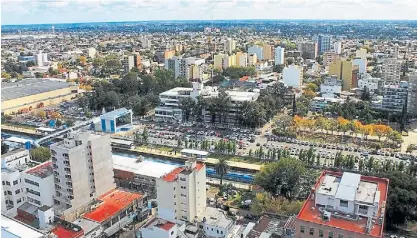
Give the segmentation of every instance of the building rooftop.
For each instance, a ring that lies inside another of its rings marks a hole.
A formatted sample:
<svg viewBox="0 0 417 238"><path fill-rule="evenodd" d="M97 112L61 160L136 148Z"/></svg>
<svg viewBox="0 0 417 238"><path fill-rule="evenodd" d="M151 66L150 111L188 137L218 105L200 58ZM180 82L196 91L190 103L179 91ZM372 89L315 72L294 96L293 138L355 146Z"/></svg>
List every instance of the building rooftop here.
<svg viewBox="0 0 417 238"><path fill-rule="evenodd" d="M92 221L87 219L81 218L74 221L73 224L75 224L79 226L83 229L85 235L87 235L92 231L96 230L100 225L100 224L94 221Z"/></svg>
<svg viewBox="0 0 417 238"><path fill-rule="evenodd" d="M363 176L358 174L334 172L330 171L324 171L315 186L315 189L310 194L297 217L297 220L319 224L361 234L366 234L373 237L382 237L383 227L383 221L381 226L378 221L372 223L372 225L368 233L366 233L367 219L360 217L357 219L348 219L341 216L335 217L337 216L332 215L330 220L325 220L322 218L320 209L315 206L314 193L315 191L327 194L329 192L323 188L334 188L337 184L337 190L335 194L336 197L340 188L343 192L338 195L344 199L353 197L353 201L361 202L367 202L373 199L379 204L376 217L383 217L385 213L385 204L387 196L389 180L387 179L368 176ZM357 186L354 191L349 188ZM348 191L354 194L348 194Z"/></svg>
<svg viewBox="0 0 417 238"><path fill-rule="evenodd" d="M1 227L2 225L1 233L1 237L10 238L39 238L44 237L44 234L43 234L35 229L16 220L7 217L3 215L1 215Z"/></svg>
<svg viewBox="0 0 417 238"><path fill-rule="evenodd" d="M58 238L76 238L81 237L84 235L84 231L82 229L76 230L72 229L68 229L65 227L61 225L58 225L53 228L52 233L56 235L57 237Z"/></svg>
<svg viewBox="0 0 417 238"><path fill-rule="evenodd" d="M168 182L172 182L176 180L178 176L178 174L182 172L185 168L183 167L180 167L176 168L170 172L166 174L162 177L164 181Z"/></svg>
<svg viewBox="0 0 417 238"><path fill-rule="evenodd" d="M233 220L227 218L222 210L216 208L210 207L206 207L206 208L203 214L202 215L203 218L205 218L205 223L209 224L207 225L215 226L223 228L230 226L233 222Z"/></svg>
<svg viewBox="0 0 417 238"><path fill-rule="evenodd" d="M5 101L23 97L34 95L47 92L69 87L73 84L72 83L64 82L60 80L56 79L48 78L34 78L30 79L25 79L18 82L7 83L3 82L1 89L1 101Z"/></svg>
<svg viewBox="0 0 417 238"><path fill-rule="evenodd" d="M101 202L92 212L86 213L83 217L100 223L112 217L132 204L134 201L143 197L143 195L136 193L129 192L115 189L108 192L97 199Z"/></svg>
<svg viewBox="0 0 417 238"><path fill-rule="evenodd" d="M116 116L123 115L129 113L131 113L132 110L124 108L121 108L114 110L106 113L100 116L102 118L112 118Z"/></svg>
<svg viewBox="0 0 417 238"><path fill-rule="evenodd" d="M29 169L24 172L27 174L29 174L38 177L42 178L42 179L52 175L53 174L52 161L48 161Z"/></svg>
<svg viewBox="0 0 417 238"><path fill-rule="evenodd" d="M147 222L144 226L146 228L150 228L157 227L162 229L168 231L173 227L176 225L176 224L166 220L159 218L154 217L154 218Z"/></svg>
<svg viewBox="0 0 417 238"><path fill-rule="evenodd" d="M137 174L150 177L159 178L177 168L179 166L168 164L160 163L152 161L146 161L136 162L136 160L132 158L116 155L112 155L113 165L113 169L124 171L128 171Z"/></svg>

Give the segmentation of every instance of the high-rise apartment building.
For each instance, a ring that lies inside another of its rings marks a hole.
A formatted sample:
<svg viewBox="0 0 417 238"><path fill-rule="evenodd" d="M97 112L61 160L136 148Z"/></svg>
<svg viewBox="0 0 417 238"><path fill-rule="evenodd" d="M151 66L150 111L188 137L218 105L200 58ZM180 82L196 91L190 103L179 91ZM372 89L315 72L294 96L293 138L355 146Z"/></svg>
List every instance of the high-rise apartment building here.
<svg viewBox="0 0 417 238"><path fill-rule="evenodd" d="M399 46L397 42L393 47L392 56L394 59L398 59L399 55Z"/></svg>
<svg viewBox="0 0 417 238"><path fill-rule="evenodd" d="M129 55L131 56L126 56L123 58L123 62L124 72L127 73L134 67L135 67L135 56L133 55Z"/></svg>
<svg viewBox="0 0 417 238"><path fill-rule="evenodd" d="M322 53L327 52L331 50L331 43L332 37L328 35L319 35L318 38L318 53L320 54L324 54Z"/></svg>
<svg viewBox="0 0 417 238"><path fill-rule="evenodd" d="M410 73L408 84L408 98L407 109L407 113L412 116L416 116L417 114L417 73L415 72L411 74Z"/></svg>
<svg viewBox="0 0 417 238"><path fill-rule="evenodd" d="M257 55L255 54L249 54L248 59L248 66L255 66L257 63Z"/></svg>
<svg viewBox="0 0 417 238"><path fill-rule="evenodd" d="M344 172L346 173L324 171L304 204L295 221L295 237L300 238L314 237L353 238L383 238L383 226L384 222L389 180L382 178L367 176L363 176L359 174Z"/></svg>
<svg viewBox="0 0 417 238"><path fill-rule="evenodd" d="M134 53L134 67L139 68L137 69L141 69L142 67L141 61L141 57L139 53Z"/></svg>
<svg viewBox="0 0 417 238"><path fill-rule="evenodd" d="M367 50L363 48L356 50L355 54L356 56L356 58L358 58L366 60L367 58Z"/></svg>
<svg viewBox="0 0 417 238"><path fill-rule="evenodd" d="M401 69L401 61L395 58L386 58L388 59L384 59L382 65L382 79L386 82L398 82L400 81Z"/></svg>
<svg viewBox="0 0 417 238"><path fill-rule="evenodd" d="M336 61L339 57L335 52L325 52L323 55L323 66L328 66Z"/></svg>
<svg viewBox="0 0 417 238"><path fill-rule="evenodd" d="M306 59L316 59L318 54L318 44L315 42L311 42L306 41L298 43L298 49L300 52L302 57Z"/></svg>
<svg viewBox="0 0 417 238"><path fill-rule="evenodd" d="M406 82L400 82L399 84L395 84L385 85L383 89L383 97L381 106L381 110L397 113L401 113L403 111L404 107L407 102L408 98L407 93L408 95L408 83Z"/></svg>
<svg viewBox="0 0 417 238"><path fill-rule="evenodd" d="M263 59L266 60L271 60L273 59L272 50L273 52L273 47L270 45L265 43L263 46Z"/></svg>
<svg viewBox="0 0 417 238"><path fill-rule="evenodd" d="M264 53L263 55L263 49L264 51L263 47L261 47L259 46L255 45L248 48L248 53L249 55L254 54L255 54L258 60L262 61L264 59L263 57Z"/></svg>
<svg viewBox="0 0 417 238"><path fill-rule="evenodd" d="M237 52L236 55L236 66L243 67L247 67L248 65L248 54L246 53L241 52Z"/></svg>
<svg viewBox="0 0 417 238"><path fill-rule="evenodd" d="M94 199L115 188L115 185L112 164L111 142L109 134L98 134L87 132L71 133L61 142L51 145L51 149L55 187L55 200L56 210L67 219L72 220L81 207L83 210L85 206Z"/></svg>
<svg viewBox="0 0 417 238"><path fill-rule="evenodd" d="M230 53L232 53L233 49L234 51L236 47L236 41L230 38L228 38L225 43L224 46L224 48L225 52Z"/></svg>
<svg viewBox="0 0 417 238"><path fill-rule="evenodd" d="M303 76L303 70L301 66L295 65L291 65L289 66L284 68L282 73L283 75L283 80L285 85L293 87L299 89L301 88Z"/></svg>
<svg viewBox="0 0 417 238"><path fill-rule="evenodd" d="M175 56L173 57L165 60L165 69L174 71L175 78L182 77L188 78L189 74L189 68L188 63L186 58L184 58Z"/></svg>
<svg viewBox="0 0 417 238"><path fill-rule="evenodd" d="M336 54L340 55L338 54L341 54L342 50L342 46L341 41L337 41L333 43L333 50Z"/></svg>
<svg viewBox="0 0 417 238"><path fill-rule="evenodd" d="M352 81L353 65L351 61L347 61L338 59L337 60L329 65L329 75L335 75L339 80L340 78L343 82L342 90L345 91L349 91L352 87Z"/></svg>
<svg viewBox="0 0 417 238"><path fill-rule="evenodd" d="M194 161L187 161L184 167L177 168L156 181L157 191L158 217L171 222L185 221L192 222L197 218L201 216L205 210L206 206L206 178L205 163Z"/></svg>
<svg viewBox="0 0 417 238"><path fill-rule="evenodd" d="M279 46L275 48L275 57L274 55L275 61L275 65L283 65L285 62L284 53L285 55L284 51L285 53L285 48L283 48Z"/></svg>
<svg viewBox="0 0 417 238"><path fill-rule="evenodd" d="M228 54L216 54L218 55L214 55L214 68L219 69L225 69L229 67L237 65L236 64L236 55L233 55L235 54L229 56Z"/></svg>

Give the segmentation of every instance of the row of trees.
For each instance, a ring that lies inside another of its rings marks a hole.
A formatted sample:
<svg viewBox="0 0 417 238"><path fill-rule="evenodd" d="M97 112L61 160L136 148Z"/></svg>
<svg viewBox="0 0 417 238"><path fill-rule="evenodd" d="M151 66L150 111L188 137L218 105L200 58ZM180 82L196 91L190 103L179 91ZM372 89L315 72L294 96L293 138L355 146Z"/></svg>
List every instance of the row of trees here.
<svg viewBox="0 0 417 238"><path fill-rule="evenodd" d="M125 107L132 108L136 115L144 115L159 104L159 93L175 87L190 87L190 83L184 78L179 78L175 79L174 73L170 70L161 69L157 69L153 75L138 74L137 72L130 72L121 79L105 80L98 81L93 84L94 91L86 95L87 96L80 99L79 104L83 107L87 107L93 110L101 110L103 107L111 110L114 108Z"/></svg>
<svg viewBox="0 0 417 238"><path fill-rule="evenodd" d="M199 142L200 141L194 140L184 140L178 139L178 147L182 147L183 146L186 148L194 149L209 150L213 149L216 152L226 154L230 154L234 155L236 153L237 147L236 141L232 140L224 141L226 140L213 141L203 140Z"/></svg>
<svg viewBox="0 0 417 238"><path fill-rule="evenodd" d="M362 138L366 139L370 136L377 136L380 141L383 136L387 142L389 140L395 143L402 143L402 135L388 126L383 124L363 124L358 120L349 120L342 117L335 118L328 118L320 116L315 118L312 117L310 118L295 116L293 120L293 125L295 130L299 132L302 131L316 132L316 130L326 131L326 134L330 133L338 132L344 135L348 132L355 136L362 135Z"/></svg>

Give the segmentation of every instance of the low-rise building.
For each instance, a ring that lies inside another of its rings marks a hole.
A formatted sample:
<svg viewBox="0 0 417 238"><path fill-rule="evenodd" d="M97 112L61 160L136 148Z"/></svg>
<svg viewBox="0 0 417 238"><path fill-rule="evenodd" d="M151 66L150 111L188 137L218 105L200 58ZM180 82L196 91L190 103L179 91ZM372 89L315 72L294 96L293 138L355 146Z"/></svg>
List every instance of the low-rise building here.
<svg viewBox="0 0 417 238"><path fill-rule="evenodd" d="M329 76L331 77L326 77L323 82L320 86L320 92L324 98L333 98L337 95L341 95L340 94L342 90L342 80L339 79L335 76Z"/></svg>
<svg viewBox="0 0 417 238"><path fill-rule="evenodd" d="M380 178L345 172L346 173L324 171L304 204L296 219L295 225L296 231L295 236L300 238L307 237L345 237L366 238L383 237L383 226L384 222L389 179Z"/></svg>
<svg viewBox="0 0 417 238"><path fill-rule="evenodd" d="M376 78L372 77L369 75L368 77L364 77L358 80L358 88L364 91L365 87L369 90L369 92L373 94L374 92L380 88L379 86L381 82L381 80L380 78Z"/></svg>

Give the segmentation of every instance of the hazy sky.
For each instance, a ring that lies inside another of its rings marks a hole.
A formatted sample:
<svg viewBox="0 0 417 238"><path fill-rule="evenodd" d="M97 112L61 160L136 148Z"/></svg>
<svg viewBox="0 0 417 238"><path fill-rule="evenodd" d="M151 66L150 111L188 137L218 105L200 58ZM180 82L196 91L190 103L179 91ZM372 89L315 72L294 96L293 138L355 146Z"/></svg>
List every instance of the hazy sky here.
<svg viewBox="0 0 417 238"><path fill-rule="evenodd" d="M217 19L386 19L417 20L417 0L67 0L1 0L1 25L16 24L68 23L75 22L135 21L148 20L191 20L200 19L204 20Z"/></svg>

